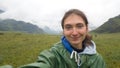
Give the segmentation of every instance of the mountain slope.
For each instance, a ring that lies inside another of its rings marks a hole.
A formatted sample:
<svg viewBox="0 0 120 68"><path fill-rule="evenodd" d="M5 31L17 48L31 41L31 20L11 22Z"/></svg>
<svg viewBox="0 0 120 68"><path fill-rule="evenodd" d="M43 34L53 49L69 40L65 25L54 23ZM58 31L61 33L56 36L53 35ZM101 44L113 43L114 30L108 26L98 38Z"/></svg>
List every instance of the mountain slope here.
<svg viewBox="0 0 120 68"><path fill-rule="evenodd" d="M46 26L42 29L48 34L59 34L57 31L53 30Z"/></svg>
<svg viewBox="0 0 120 68"><path fill-rule="evenodd" d="M0 14L4 12L4 11L0 9Z"/></svg>
<svg viewBox="0 0 120 68"><path fill-rule="evenodd" d="M40 28L35 25L28 23L23 22L25 21L18 21L11 19L6 19L4 20L0 20L0 31L16 31L21 32L34 33L44 33L44 31Z"/></svg>
<svg viewBox="0 0 120 68"><path fill-rule="evenodd" d="M120 32L120 15L117 16L113 18L111 18L106 22L98 28L97 29L92 31L92 32L103 33L115 33Z"/></svg>

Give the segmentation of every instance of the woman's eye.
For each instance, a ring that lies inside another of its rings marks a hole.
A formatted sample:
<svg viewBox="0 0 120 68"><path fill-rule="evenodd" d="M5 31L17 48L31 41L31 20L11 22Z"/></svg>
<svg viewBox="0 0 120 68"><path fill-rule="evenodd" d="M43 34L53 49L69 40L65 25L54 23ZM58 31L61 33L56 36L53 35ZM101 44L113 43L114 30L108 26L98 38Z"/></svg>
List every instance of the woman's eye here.
<svg viewBox="0 0 120 68"><path fill-rule="evenodd" d="M82 28L84 26L81 24L76 26L79 28Z"/></svg>
<svg viewBox="0 0 120 68"><path fill-rule="evenodd" d="M79 28L80 28L84 27L81 25L76 26Z"/></svg>
<svg viewBox="0 0 120 68"><path fill-rule="evenodd" d="M65 29L70 30L72 27L73 26L65 26Z"/></svg>

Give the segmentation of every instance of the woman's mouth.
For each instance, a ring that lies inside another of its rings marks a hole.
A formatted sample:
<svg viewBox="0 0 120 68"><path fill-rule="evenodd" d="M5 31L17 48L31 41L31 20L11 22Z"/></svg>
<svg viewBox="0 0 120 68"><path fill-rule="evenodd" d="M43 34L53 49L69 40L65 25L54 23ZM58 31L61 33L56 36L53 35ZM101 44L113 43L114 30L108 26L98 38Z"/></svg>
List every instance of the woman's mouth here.
<svg viewBox="0 0 120 68"><path fill-rule="evenodd" d="M74 41L76 41L80 38L77 37L75 37L71 39Z"/></svg>

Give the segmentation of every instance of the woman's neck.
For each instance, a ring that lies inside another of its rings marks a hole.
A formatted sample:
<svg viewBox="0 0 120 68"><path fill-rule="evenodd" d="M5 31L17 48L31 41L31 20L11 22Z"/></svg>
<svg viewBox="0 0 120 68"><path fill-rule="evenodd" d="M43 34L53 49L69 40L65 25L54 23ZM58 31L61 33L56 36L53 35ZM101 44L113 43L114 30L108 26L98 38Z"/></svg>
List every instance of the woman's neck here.
<svg viewBox="0 0 120 68"><path fill-rule="evenodd" d="M83 43L82 45L76 46L76 47L71 45L72 48L79 53L80 52L81 52L85 49L85 45Z"/></svg>
<svg viewBox="0 0 120 68"><path fill-rule="evenodd" d="M82 44L78 45L70 45L73 47L77 49L82 49Z"/></svg>

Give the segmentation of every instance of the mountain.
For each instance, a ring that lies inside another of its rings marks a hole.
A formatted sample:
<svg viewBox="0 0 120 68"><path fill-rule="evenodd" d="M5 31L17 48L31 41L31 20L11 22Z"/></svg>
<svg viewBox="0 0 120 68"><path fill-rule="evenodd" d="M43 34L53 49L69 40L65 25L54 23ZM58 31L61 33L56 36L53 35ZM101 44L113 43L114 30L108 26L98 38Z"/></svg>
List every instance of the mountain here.
<svg viewBox="0 0 120 68"><path fill-rule="evenodd" d="M42 29L35 25L28 23L27 23L23 21L17 21L13 19L9 19L1 20L0 18L0 31L14 31L21 32L34 33L43 33L41 34L45 33Z"/></svg>
<svg viewBox="0 0 120 68"><path fill-rule="evenodd" d="M120 32L120 15L117 16L112 18L111 18L106 22L102 25L96 29L91 32L102 33L115 33Z"/></svg>
<svg viewBox="0 0 120 68"><path fill-rule="evenodd" d="M60 34L58 32L53 30L46 26L42 29L46 32L44 33L51 34Z"/></svg>
<svg viewBox="0 0 120 68"><path fill-rule="evenodd" d="M0 9L0 14L4 12L4 11Z"/></svg>
<svg viewBox="0 0 120 68"><path fill-rule="evenodd" d="M93 29L96 29L96 26L91 23L89 25L88 23L89 31L95 30Z"/></svg>

